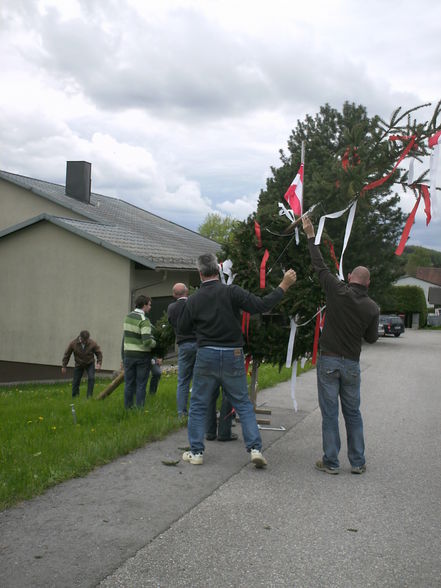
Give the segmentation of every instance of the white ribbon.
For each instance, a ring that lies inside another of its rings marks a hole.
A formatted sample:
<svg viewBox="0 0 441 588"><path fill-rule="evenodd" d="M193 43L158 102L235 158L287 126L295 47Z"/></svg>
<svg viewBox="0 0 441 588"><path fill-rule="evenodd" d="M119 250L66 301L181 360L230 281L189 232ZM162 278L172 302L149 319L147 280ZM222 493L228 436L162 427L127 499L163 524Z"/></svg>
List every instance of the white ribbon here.
<svg viewBox="0 0 441 588"><path fill-rule="evenodd" d="M349 206L342 210L337 212L328 214L323 216L320 218L318 227L314 243L315 245L319 245L321 240L322 234L324 227L325 222L327 218L332 219L338 218L344 214L350 207L350 204Z"/></svg>
<svg viewBox="0 0 441 588"><path fill-rule="evenodd" d="M290 221L291 223L294 222L295 218L294 214L292 210L288 209L284 206L284 204L279 202L278 205L280 210L279 211L279 216L285 215Z"/></svg>
<svg viewBox="0 0 441 588"><path fill-rule="evenodd" d="M290 327L291 327L288 345L287 350L286 362L286 366L287 368L291 367L292 363L293 351L296 333L297 326L295 320L292 318L290 318Z"/></svg>
<svg viewBox="0 0 441 588"><path fill-rule="evenodd" d="M356 200L352 205L350 209L346 226L343 247L339 263L339 274L340 280L344 281L343 268L343 256L351 233L357 202Z"/></svg>
<svg viewBox="0 0 441 588"><path fill-rule="evenodd" d="M430 184L430 193L432 208L432 216L437 217L439 213L438 206L436 185L437 177L437 170L440 151L440 144L436 144L433 149L430 158L430 170L429 174Z"/></svg>
<svg viewBox="0 0 441 588"><path fill-rule="evenodd" d="M295 412L299 411L298 410L298 406L295 393L296 389L296 385L297 365L297 359L293 364L292 368L291 383L291 397L293 401L293 407Z"/></svg>
<svg viewBox="0 0 441 588"><path fill-rule="evenodd" d="M232 268L233 264L231 260L229 259L228 259L223 262L222 267L223 274L227 276L226 284L229 285L233 283L236 274L233 274Z"/></svg>
<svg viewBox="0 0 441 588"><path fill-rule="evenodd" d="M341 255L339 263L339 277L342 281L344 279L343 270L343 257L349 238L351 232L356 208L357 200L343 210L325 215L320 218L317 233L314 241L315 245L319 245L321 240L325 222L327 218L333 219L341 217L349 208L350 210L347 222L346 227L343 246Z"/></svg>

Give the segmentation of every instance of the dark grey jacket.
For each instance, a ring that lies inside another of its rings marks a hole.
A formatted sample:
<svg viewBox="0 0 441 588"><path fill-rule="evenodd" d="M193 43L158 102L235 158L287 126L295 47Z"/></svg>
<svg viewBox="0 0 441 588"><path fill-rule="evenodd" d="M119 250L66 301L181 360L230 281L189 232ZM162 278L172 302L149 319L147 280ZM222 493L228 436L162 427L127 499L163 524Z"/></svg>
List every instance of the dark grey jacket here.
<svg viewBox="0 0 441 588"><path fill-rule="evenodd" d="M243 346L243 339L241 327L241 310L254 314L270 311L282 298L284 293L282 289L278 287L267 295L261 298L235 285L224 285L218 279L203 282L198 291L188 298L187 302L178 322L178 328L181 333L196 331L198 347L207 346L230 347L234 348Z"/></svg>
<svg viewBox="0 0 441 588"><path fill-rule="evenodd" d="M367 287L357 284L346 284L333 275L325 263L318 246L314 245L314 238L309 238L308 244L312 262L326 296L326 314L324 326L320 339L320 351L333 353L358 362L361 350L361 343L363 338L369 343L374 343L378 337L378 329L379 309L377 305L368 295Z"/></svg>

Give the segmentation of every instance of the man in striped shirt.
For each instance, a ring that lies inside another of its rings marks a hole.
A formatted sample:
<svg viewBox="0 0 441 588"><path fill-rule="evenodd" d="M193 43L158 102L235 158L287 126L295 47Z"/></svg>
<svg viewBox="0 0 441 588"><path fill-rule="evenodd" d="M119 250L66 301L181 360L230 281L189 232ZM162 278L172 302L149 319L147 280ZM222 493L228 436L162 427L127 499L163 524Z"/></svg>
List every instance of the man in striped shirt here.
<svg viewBox="0 0 441 588"><path fill-rule="evenodd" d="M126 409L132 408L134 399L136 396L136 407L141 408L145 405L146 387L151 368L152 360L151 350L156 346L156 342L152 334L152 325L146 315L151 309L151 298L140 294L135 301L135 309L126 316L124 323L124 331L122 349L122 356L124 368L124 377L125 381L124 394L124 404Z"/></svg>

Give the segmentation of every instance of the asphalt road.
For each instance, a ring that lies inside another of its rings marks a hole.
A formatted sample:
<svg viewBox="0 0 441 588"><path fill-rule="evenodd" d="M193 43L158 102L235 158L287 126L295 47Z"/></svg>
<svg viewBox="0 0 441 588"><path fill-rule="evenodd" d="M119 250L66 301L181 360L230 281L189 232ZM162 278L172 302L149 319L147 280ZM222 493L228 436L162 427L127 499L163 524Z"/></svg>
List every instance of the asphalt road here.
<svg viewBox="0 0 441 588"><path fill-rule="evenodd" d="M230 443L209 442L203 467L180 462L175 468L162 465L162 459L177 459L187 442L184 430L92 472L89 476L59 485L42 496L0 514L0 584L3 588L93 586L104 588L125 587L350 587L441 587L440 541L441 537L441 331L408 331L399 338L382 338L373 346L365 345L362 354L362 409L365 425L367 473L361 476L351 475L344 443L341 454L342 470L340 476L329 476L312 468L315 460L321 456L320 414L316 402L315 371L298 378L297 391L300 412L294 414L287 383L258 394L258 403L272 410L271 425L285 427L287 431L262 431L269 466L265 471L252 468L241 441Z"/></svg>

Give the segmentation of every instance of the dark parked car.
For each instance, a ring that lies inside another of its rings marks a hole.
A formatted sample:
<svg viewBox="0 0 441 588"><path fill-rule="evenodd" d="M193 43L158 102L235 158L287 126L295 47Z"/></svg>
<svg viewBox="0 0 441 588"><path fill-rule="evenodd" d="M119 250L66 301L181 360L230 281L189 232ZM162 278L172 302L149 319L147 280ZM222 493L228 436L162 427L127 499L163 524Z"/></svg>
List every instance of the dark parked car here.
<svg viewBox="0 0 441 588"><path fill-rule="evenodd" d="M393 335L398 338L405 330L404 323L401 317L393 315L380 315L379 320L379 325L382 325L384 329L384 336L389 335Z"/></svg>

